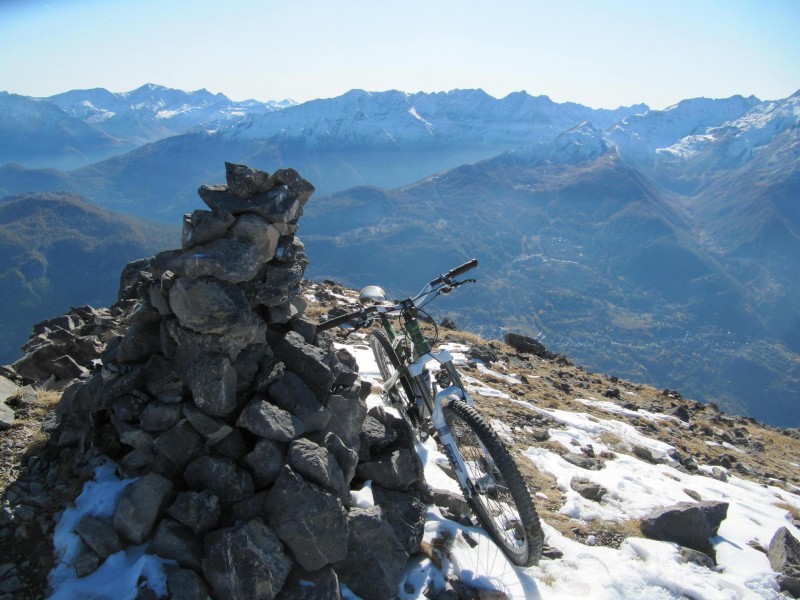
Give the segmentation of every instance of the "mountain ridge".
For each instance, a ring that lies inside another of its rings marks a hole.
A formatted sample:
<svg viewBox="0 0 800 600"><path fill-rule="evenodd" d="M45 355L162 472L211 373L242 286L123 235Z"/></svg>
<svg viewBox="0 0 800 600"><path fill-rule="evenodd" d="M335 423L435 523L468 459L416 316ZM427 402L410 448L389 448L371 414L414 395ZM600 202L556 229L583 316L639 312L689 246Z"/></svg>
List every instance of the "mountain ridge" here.
<svg viewBox="0 0 800 600"><path fill-rule="evenodd" d="M408 258L439 255L443 261L463 259L478 251L493 265L492 286L503 293L507 323L481 306L468 308L487 328L520 327L566 348L578 348L585 363L617 354L625 374L680 388L685 380L693 394L744 410L738 394L759 380L760 395L790 406L796 374L800 296L790 257L798 253L796 195L799 184L796 95L776 102L742 97L686 100L668 109L625 117L646 132L650 124L666 136L659 143L645 144L647 160L639 159L604 128L584 119L557 133L551 121L528 123L537 103L553 108L556 104L517 92L504 100L526 116L486 133L465 132L463 124L488 127L488 114L475 123L474 114L502 103L479 91L435 95L354 91L348 95L257 117L268 122L289 116L292 132L240 140L244 125L176 136L67 174L0 168L0 187L12 193L41 179L43 187L69 189L105 206L166 220L188 211L196 180L213 181L221 160L262 165L294 164L316 184L322 199L309 207L309 249L325 256L313 265L321 276L341 277L351 261L363 270L346 276L390 276L403 285ZM657 153L678 137L686 142L707 139L703 153L688 153L674 164ZM429 145L448 127L463 136L444 150ZM727 139L745 145L744 162L730 162ZM711 390L704 372L721 373L728 391ZM369 252L382 257L382 268L364 264ZM477 102L457 118L451 113L462 103ZM506 138L501 153L486 147ZM547 133L535 139L525 134L536 128ZM414 135L426 142L423 148L409 142ZM325 214L329 231L317 225ZM481 301L488 307L492 301L487 291ZM315 113L317 121L296 116Z"/></svg>

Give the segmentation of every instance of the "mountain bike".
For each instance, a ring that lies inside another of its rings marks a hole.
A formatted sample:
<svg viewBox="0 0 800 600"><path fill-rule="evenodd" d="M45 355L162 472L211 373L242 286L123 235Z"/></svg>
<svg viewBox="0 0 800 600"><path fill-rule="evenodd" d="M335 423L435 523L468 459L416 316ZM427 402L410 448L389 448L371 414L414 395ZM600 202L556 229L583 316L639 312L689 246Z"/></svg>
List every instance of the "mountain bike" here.
<svg viewBox="0 0 800 600"><path fill-rule="evenodd" d="M432 424L433 434L448 460L464 496L477 519L493 540L514 564L521 566L537 564L542 554L543 532L531 496L509 451L493 429L478 412L447 350L434 351L438 336L431 343L424 335L421 325L425 305L475 279L455 279L478 265L474 259L430 281L416 296L395 302L386 302L384 290L377 286L366 286L360 293L361 309L326 320L317 326L318 332L340 326L355 330L374 325L381 326L370 333L370 345L384 381L383 388L385 399L410 421L418 436ZM436 370L431 378L430 364Z"/></svg>

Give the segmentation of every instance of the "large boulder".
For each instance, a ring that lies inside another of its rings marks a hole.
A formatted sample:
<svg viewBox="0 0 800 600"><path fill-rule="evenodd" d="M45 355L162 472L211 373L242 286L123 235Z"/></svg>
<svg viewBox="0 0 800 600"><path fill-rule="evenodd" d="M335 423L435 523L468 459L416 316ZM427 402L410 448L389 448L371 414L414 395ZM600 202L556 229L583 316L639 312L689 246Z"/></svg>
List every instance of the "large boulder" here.
<svg viewBox="0 0 800 600"><path fill-rule="evenodd" d="M795 598L800 597L800 541L794 537L787 527L781 527L774 535L768 547L768 556L772 569L780 574L778 580L781 589L786 591Z"/></svg>
<svg viewBox="0 0 800 600"><path fill-rule="evenodd" d="M215 597L230 600L274 599L283 586L291 568L291 561L286 555L280 542L273 532L259 519L253 519L241 524L213 532L205 538L205 551L202 561L202 572L213 589Z"/></svg>
<svg viewBox="0 0 800 600"><path fill-rule="evenodd" d="M289 466L296 472L308 480L337 495L347 505L350 499L349 488L341 468L333 455L323 446L318 445L307 439L297 439L290 444L287 458Z"/></svg>
<svg viewBox="0 0 800 600"><path fill-rule="evenodd" d="M262 399L256 397L244 407L237 421L237 425L260 437L280 442L289 442L304 433L305 427L302 421L288 412Z"/></svg>
<svg viewBox="0 0 800 600"><path fill-rule="evenodd" d="M333 566L341 581L364 600L384 600L395 597L408 558L408 554L399 540L380 506L364 508L352 508L348 516L349 535L347 542L347 557Z"/></svg>
<svg viewBox="0 0 800 600"><path fill-rule="evenodd" d="M198 279L178 278L170 290L169 295L170 306L182 326L200 333L225 334L230 330L236 330L244 328L263 328L263 323L259 323L258 319L251 310L249 303L243 291L234 284L216 279L206 278Z"/></svg>
<svg viewBox="0 0 800 600"><path fill-rule="evenodd" d="M203 455L190 462L184 472L184 479L190 488L197 491L208 490L215 494L223 504L236 502L253 494L255 490L254 484L250 475L247 471L239 467L233 459Z"/></svg>
<svg viewBox="0 0 800 600"><path fill-rule="evenodd" d="M280 539L290 548L295 559L304 569L312 571L345 558L348 550L348 521L347 514L339 498L306 481L286 465L273 486L266 505L268 513L269 523Z"/></svg>
<svg viewBox="0 0 800 600"><path fill-rule="evenodd" d="M713 549L708 538L715 536L721 523L727 517L728 503L716 501L707 501L696 503L683 503L655 510L643 519L641 523L641 530L646 537L653 539L672 542L714 556Z"/></svg>
<svg viewBox="0 0 800 600"><path fill-rule="evenodd" d="M155 473L149 473L127 486L123 492L116 510L113 523L116 530L122 539L133 544L140 544L149 538L156 524L165 512L173 496L173 486L170 481Z"/></svg>

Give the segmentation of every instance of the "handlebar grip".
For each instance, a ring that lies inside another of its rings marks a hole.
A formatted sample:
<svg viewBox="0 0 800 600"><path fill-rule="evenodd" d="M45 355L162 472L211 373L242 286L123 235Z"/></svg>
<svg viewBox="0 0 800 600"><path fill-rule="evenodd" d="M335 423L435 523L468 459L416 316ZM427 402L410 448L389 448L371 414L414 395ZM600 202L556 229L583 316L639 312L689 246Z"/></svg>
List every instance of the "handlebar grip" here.
<svg viewBox="0 0 800 600"><path fill-rule="evenodd" d="M446 275L446 277L451 278L457 277L470 270L478 266L478 259L471 259L471 260L449 271Z"/></svg>
<svg viewBox="0 0 800 600"><path fill-rule="evenodd" d="M317 325L316 328L317 331L322 331L333 328L348 322L352 320L355 316L360 313L356 312L354 313L349 313L335 317L329 320L323 322Z"/></svg>

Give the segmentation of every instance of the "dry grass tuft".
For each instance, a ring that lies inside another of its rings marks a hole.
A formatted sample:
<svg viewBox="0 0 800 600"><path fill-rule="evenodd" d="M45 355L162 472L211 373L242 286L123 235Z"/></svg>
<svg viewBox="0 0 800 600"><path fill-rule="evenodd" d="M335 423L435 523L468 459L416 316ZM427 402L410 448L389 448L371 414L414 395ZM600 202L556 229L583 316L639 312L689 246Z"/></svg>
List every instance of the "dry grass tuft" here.
<svg viewBox="0 0 800 600"><path fill-rule="evenodd" d="M599 436L599 441L609 448L612 452L619 453L627 453L629 450L628 444L618 435L610 431L603 431Z"/></svg>
<svg viewBox="0 0 800 600"><path fill-rule="evenodd" d="M775 504L775 506L782 509L787 511L791 515L793 520L797 521L800 520L800 508L794 505L789 504L784 502L780 502Z"/></svg>

